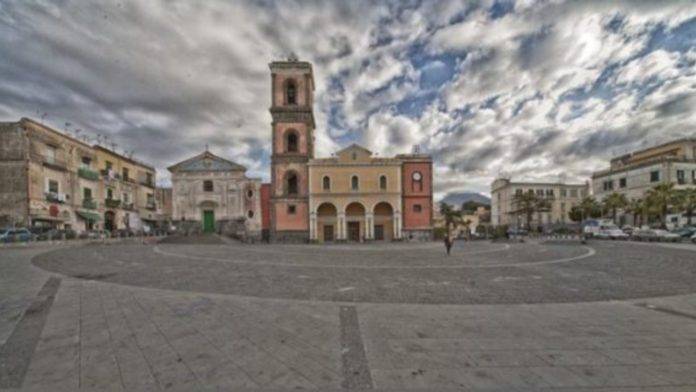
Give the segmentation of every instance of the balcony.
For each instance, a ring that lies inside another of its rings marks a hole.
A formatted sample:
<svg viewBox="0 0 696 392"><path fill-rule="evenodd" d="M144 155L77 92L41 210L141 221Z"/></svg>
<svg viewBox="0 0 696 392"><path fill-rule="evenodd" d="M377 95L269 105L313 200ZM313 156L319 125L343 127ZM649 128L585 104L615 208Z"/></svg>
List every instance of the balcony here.
<svg viewBox="0 0 696 392"><path fill-rule="evenodd" d="M87 209L96 210L97 208L97 203L95 200L91 199L83 199L82 206L83 208Z"/></svg>
<svg viewBox="0 0 696 392"><path fill-rule="evenodd" d="M148 202L145 208L152 211L156 210L156 203L152 202Z"/></svg>
<svg viewBox="0 0 696 392"><path fill-rule="evenodd" d="M121 200L115 199L111 199L107 198L106 200L105 198L105 206L108 208L119 208L121 205Z"/></svg>
<svg viewBox="0 0 696 392"><path fill-rule="evenodd" d="M99 180L99 173L90 169L86 167L80 167L78 170L78 176L80 177L88 180L95 181Z"/></svg>
<svg viewBox="0 0 696 392"><path fill-rule="evenodd" d="M52 156L33 153L31 155L33 160L41 162L43 166L56 170L63 171L67 171L67 165L66 161L56 158Z"/></svg>
<svg viewBox="0 0 696 392"><path fill-rule="evenodd" d="M139 182L140 185L146 186L152 188L154 188L154 184L153 181L145 179L141 179Z"/></svg>
<svg viewBox="0 0 696 392"><path fill-rule="evenodd" d="M130 210L130 211L134 210L134 204L132 203L124 203L126 202L122 203L122 207L121 208L125 210Z"/></svg>
<svg viewBox="0 0 696 392"><path fill-rule="evenodd" d="M65 203L66 199L65 194L63 194L55 192L46 192L45 195L47 201L57 203Z"/></svg>

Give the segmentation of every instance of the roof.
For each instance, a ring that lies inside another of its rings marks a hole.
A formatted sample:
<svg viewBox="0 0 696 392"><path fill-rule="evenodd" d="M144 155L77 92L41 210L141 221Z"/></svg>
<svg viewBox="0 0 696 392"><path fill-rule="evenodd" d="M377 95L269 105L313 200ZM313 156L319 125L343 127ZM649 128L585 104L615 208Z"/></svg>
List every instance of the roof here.
<svg viewBox="0 0 696 392"><path fill-rule="evenodd" d="M354 150L360 150L369 154L370 155L372 155L372 152L366 148L354 143L347 147L336 152L336 156L344 152Z"/></svg>
<svg viewBox="0 0 696 392"><path fill-rule="evenodd" d="M148 169L152 171L157 171L154 167L147 164L125 156L112 150L96 144L91 147L95 150L98 150L108 154L116 157L122 160L130 163L134 165L142 167Z"/></svg>
<svg viewBox="0 0 696 392"><path fill-rule="evenodd" d="M215 155L209 151L205 151L200 154L171 166L167 168L170 172L198 172L221 171L246 171L246 167L243 166Z"/></svg>

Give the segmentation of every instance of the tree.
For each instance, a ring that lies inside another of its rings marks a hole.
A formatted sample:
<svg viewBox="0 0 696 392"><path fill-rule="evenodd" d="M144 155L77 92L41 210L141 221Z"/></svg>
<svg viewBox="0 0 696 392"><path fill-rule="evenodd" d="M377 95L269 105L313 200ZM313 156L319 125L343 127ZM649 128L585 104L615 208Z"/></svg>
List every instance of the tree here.
<svg viewBox="0 0 696 392"><path fill-rule="evenodd" d="M581 222L583 219L583 212L580 206L572 206L568 214L569 217L571 221L576 222Z"/></svg>
<svg viewBox="0 0 696 392"><path fill-rule="evenodd" d="M645 216L647 212L646 204L643 199L638 198L634 198L629 201L626 207L626 211L632 214L633 220L633 225L639 227L642 225L645 220Z"/></svg>
<svg viewBox="0 0 696 392"><path fill-rule="evenodd" d="M447 238L451 238L451 228L455 228L464 223L462 216L462 211L456 210L450 205L444 202L440 203L440 213L444 219L445 223L446 232Z"/></svg>
<svg viewBox="0 0 696 392"><path fill-rule="evenodd" d="M579 207L582 214L581 221L590 218L597 218L601 216L601 207L597 201L591 196L587 196L580 202Z"/></svg>
<svg viewBox="0 0 696 392"><path fill-rule="evenodd" d="M537 208L539 202L539 198L533 191L526 192L516 193L513 198L513 202L516 208L517 212L524 213L526 220L526 229L531 232L531 223L532 217Z"/></svg>
<svg viewBox="0 0 696 392"><path fill-rule="evenodd" d="M691 226L692 222L692 217L696 208L696 188L686 188L684 189L680 189L675 192L676 203L680 210L683 211L687 218L687 225Z"/></svg>
<svg viewBox="0 0 696 392"><path fill-rule="evenodd" d="M655 209L659 215L662 228L666 228L666 218L670 206L675 200L674 183L664 183L656 186L648 191L646 195L646 200L649 206Z"/></svg>
<svg viewBox="0 0 696 392"><path fill-rule="evenodd" d="M615 192L614 192L604 198L603 203L605 209L611 212L611 215L613 223L616 224L616 220L617 210L627 207L628 201L625 195Z"/></svg>

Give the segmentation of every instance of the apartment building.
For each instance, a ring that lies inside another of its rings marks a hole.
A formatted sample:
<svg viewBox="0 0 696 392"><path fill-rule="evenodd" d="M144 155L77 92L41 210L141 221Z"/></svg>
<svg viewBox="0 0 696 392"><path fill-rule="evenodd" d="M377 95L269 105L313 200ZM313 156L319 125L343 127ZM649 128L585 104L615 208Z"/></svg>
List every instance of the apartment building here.
<svg viewBox="0 0 696 392"><path fill-rule="evenodd" d="M588 196L589 184L578 184L531 182L513 182L507 178L498 178L491 185L491 224L495 226L506 225L514 227L523 227L527 225L526 216L515 201L515 194L532 192L538 196L548 200L549 208L534 213L529 226L536 227L541 226L546 228L553 225L573 223L568 216L572 207L579 204L584 197Z"/></svg>
<svg viewBox="0 0 696 392"><path fill-rule="evenodd" d="M115 230L128 228L139 231L144 224L155 225L159 219L155 211L154 193L155 169L100 146L93 146L31 119L23 118L18 121L0 123L0 181L4 186L0 187L0 226L47 227L61 229L72 229L78 232L95 229Z"/></svg>

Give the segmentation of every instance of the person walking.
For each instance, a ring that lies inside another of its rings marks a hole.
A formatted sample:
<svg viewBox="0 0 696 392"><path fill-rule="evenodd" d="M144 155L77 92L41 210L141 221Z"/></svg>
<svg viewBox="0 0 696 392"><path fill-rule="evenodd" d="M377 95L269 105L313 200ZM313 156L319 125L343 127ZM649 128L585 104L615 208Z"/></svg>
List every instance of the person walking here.
<svg viewBox="0 0 696 392"><path fill-rule="evenodd" d="M452 241L449 236L445 236L444 242L447 254L449 257L451 249L452 245Z"/></svg>

